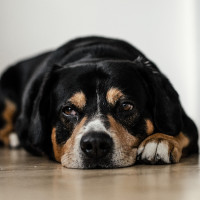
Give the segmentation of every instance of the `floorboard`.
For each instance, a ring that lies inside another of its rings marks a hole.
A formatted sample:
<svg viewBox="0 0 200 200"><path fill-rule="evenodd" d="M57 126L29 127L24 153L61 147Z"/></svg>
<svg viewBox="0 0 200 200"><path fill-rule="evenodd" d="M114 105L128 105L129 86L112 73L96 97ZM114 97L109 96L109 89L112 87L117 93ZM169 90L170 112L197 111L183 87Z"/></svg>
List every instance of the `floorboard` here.
<svg viewBox="0 0 200 200"><path fill-rule="evenodd" d="M11 150L2 148L0 151L0 199L3 200L31 200L40 199L45 200L49 199L86 200L113 200L131 200L135 199L138 200L142 199L154 200L158 199L167 200L187 200L200 199L200 167L199 156L197 155L182 159L179 164L169 165L137 165L127 168L108 170L84 170L68 169L63 167L58 163L48 160L47 158L35 157L22 150Z"/></svg>

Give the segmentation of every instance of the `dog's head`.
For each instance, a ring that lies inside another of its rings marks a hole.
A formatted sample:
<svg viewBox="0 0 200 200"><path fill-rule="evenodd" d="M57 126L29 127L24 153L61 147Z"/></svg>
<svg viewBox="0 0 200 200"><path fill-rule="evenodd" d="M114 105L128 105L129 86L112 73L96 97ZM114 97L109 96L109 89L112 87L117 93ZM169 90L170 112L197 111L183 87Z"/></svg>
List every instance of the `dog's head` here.
<svg viewBox="0 0 200 200"><path fill-rule="evenodd" d="M157 69L152 63L138 59L134 62L122 61L109 61L85 63L73 64L67 66L55 67L51 72L47 73L34 104L31 116L31 122L28 139L29 143L33 148L44 151L47 146L52 145L54 158L64 166L70 168L112 168L129 166L135 164L137 153L137 147L143 139L155 132L159 132L171 134L179 131L181 126L180 115L180 108L178 96L168 81Z"/></svg>

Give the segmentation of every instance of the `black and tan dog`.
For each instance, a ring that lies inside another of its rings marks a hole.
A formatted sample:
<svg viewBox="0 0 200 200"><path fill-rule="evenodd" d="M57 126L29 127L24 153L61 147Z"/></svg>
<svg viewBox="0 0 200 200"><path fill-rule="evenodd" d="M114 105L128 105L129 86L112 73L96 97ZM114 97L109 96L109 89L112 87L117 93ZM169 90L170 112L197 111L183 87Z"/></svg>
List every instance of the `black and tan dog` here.
<svg viewBox="0 0 200 200"><path fill-rule="evenodd" d="M88 37L74 40L55 50L21 62L11 67L2 75L0 85L0 140L5 144L9 144L8 136L10 132L16 131L20 139L21 145L31 152L38 155L46 154L68 168L115 168L133 165L137 160L151 164L178 163L182 155L187 155L198 152L198 135L196 127L192 120L188 117L181 106L178 95L168 80L153 63L134 47L123 41L98 37Z"/></svg>

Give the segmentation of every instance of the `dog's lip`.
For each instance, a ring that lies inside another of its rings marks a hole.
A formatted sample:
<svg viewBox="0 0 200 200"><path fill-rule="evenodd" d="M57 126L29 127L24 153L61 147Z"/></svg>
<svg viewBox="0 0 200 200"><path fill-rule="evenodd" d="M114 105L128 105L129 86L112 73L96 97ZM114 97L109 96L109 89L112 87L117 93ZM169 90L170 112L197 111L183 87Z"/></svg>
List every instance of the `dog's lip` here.
<svg viewBox="0 0 200 200"><path fill-rule="evenodd" d="M84 163L83 165L85 169L103 169L110 168L114 168L114 166L111 160L111 158L110 160L107 156L107 158L97 159L93 159L85 158L83 162Z"/></svg>
<svg viewBox="0 0 200 200"><path fill-rule="evenodd" d="M93 159L93 161L89 161L89 162L85 160L83 165L83 169L113 169L122 168L129 167L135 164L135 162L131 164L122 166L118 165L117 165L110 160L104 161L99 161L95 162Z"/></svg>
<svg viewBox="0 0 200 200"><path fill-rule="evenodd" d="M89 166L85 165L84 164L83 169L87 169L85 170L90 169L112 169L125 168L133 166L135 163L129 165L121 166L115 165L111 163L107 165L96 164L98 165L93 164L95 165L87 165Z"/></svg>
<svg viewBox="0 0 200 200"><path fill-rule="evenodd" d="M86 167L83 169L108 169L108 167L104 167L99 165L95 165L97 166L92 166ZM111 168L111 167L110 166L110 168Z"/></svg>

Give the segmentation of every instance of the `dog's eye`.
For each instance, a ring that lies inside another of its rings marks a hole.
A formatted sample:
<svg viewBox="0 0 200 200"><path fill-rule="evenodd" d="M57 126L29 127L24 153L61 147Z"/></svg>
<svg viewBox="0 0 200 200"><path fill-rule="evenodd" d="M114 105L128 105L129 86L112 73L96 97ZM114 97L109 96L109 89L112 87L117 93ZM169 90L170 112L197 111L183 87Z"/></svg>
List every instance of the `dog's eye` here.
<svg viewBox="0 0 200 200"><path fill-rule="evenodd" d="M72 116L77 116L77 111L76 113L75 109L71 108L73 107L67 106L63 108L62 111L65 115Z"/></svg>
<svg viewBox="0 0 200 200"><path fill-rule="evenodd" d="M121 110L125 111L129 111L133 110L133 106L134 107L132 104L128 103L124 102L126 103L122 103L121 106Z"/></svg>

